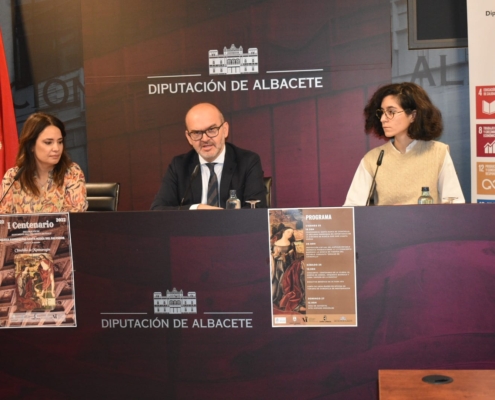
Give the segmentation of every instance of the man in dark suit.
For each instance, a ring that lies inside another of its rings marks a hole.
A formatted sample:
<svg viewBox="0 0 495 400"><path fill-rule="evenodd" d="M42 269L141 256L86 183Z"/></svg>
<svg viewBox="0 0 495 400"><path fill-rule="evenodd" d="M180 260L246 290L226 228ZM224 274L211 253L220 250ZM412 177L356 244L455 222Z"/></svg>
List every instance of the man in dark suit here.
<svg viewBox="0 0 495 400"><path fill-rule="evenodd" d="M263 173L260 158L256 153L241 149L231 144L226 142L229 132L229 124L224 119L223 115L214 105L207 103L200 103L191 108L186 115L186 138L193 149L187 153L176 157L172 161L164 177L159 191L151 205L151 210L160 210L179 209L183 198L181 209L218 209L225 208L226 202L230 195L229 190L236 190L236 194L244 207L251 207L245 200L259 200L257 207L266 208L266 189L263 182ZM196 166L199 166L198 174L193 176Z"/></svg>

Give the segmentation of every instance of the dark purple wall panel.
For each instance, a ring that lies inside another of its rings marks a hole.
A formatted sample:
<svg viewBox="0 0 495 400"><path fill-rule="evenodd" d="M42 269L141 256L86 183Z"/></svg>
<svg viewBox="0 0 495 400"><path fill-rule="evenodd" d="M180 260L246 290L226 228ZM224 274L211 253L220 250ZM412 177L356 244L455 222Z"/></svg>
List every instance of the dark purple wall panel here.
<svg viewBox="0 0 495 400"><path fill-rule="evenodd" d="M163 127L160 131L160 168L161 178L164 175L172 159L175 155L182 154L190 150L191 148L185 137L185 122L177 122L177 123ZM159 187L159 181L154 184L156 193Z"/></svg>
<svg viewBox="0 0 495 400"><path fill-rule="evenodd" d="M364 98L363 89L357 89L332 96L321 97L318 102L319 160L320 158L321 194L321 205L342 205L350 182L363 154L367 151L366 140L363 127L364 121L361 110ZM354 115L350 115L354 110Z"/></svg>
<svg viewBox="0 0 495 400"><path fill-rule="evenodd" d="M133 166L131 173L131 178L133 194L132 199L133 203L131 208L136 209L145 210L150 208L149 198L156 194L156 183L160 181L161 176L160 171L160 136L158 132L154 131L148 131L148 133L137 136L131 136L129 141L131 150L130 152L131 162Z"/></svg>
<svg viewBox="0 0 495 400"><path fill-rule="evenodd" d="M293 1L200 1L156 2L152 1L102 2L91 0L82 3L87 115L87 127L90 181L99 181L105 176L108 180L121 182L121 209L148 209L159 186L159 178L155 183L157 167L162 174L173 156L188 150L183 127L184 114L193 104L206 101L216 104L231 123L231 142L260 154L266 174L274 178L273 205L286 207L330 205L341 206L359 159L374 142L362 134L362 110L371 88L391 80L390 2L386 0L345 1L325 0L307 2ZM258 49L259 74L210 76L208 70L208 51L215 49L221 53L232 45ZM148 95L148 84L211 82L226 82L227 90ZM322 77L322 88L313 88L254 90L254 83L285 79ZM121 157L116 153L102 150L107 137L124 142L132 153L135 147L139 154ZM246 80L249 91L231 91L232 81ZM144 169L143 156L147 151L149 166L152 171L145 179L138 179ZM302 70L322 68L322 71L299 73L266 73L270 71ZM194 77L148 79L149 76L187 75L200 74ZM108 162L113 163L112 173L100 169ZM150 132L159 132L159 143L149 137ZM104 162L98 157L111 157Z"/></svg>
<svg viewBox="0 0 495 400"><path fill-rule="evenodd" d="M296 204L308 206L318 206L318 197L319 184L316 116L316 107L315 100L310 100L278 106L274 108L274 130L275 166L276 178L275 182L276 192L276 204L280 207L286 207Z"/></svg>
<svg viewBox="0 0 495 400"><path fill-rule="evenodd" d="M271 162L272 158L273 139L272 134L272 122L271 109L266 107L255 109L248 109L244 111L232 114L231 121L231 136L230 141L239 147L251 149L260 155L265 176L272 176L275 171Z"/></svg>
<svg viewBox="0 0 495 400"><path fill-rule="evenodd" d="M112 138L106 139L101 142L100 152L101 156L101 167L100 174L94 177L93 181L102 182L119 182L122 188L130 188L132 183L131 174L131 170L129 162L131 150L128 136L119 136ZM122 190L119 196L119 209L127 210L131 209L132 201L131 192L128 190Z"/></svg>

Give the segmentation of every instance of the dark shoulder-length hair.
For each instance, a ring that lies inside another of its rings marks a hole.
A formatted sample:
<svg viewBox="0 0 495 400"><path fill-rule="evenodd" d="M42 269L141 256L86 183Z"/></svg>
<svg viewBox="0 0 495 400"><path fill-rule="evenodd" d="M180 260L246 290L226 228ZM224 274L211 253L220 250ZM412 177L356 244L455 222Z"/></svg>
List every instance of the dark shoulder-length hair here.
<svg viewBox="0 0 495 400"><path fill-rule="evenodd" d="M380 120L376 115L376 111L381 108L381 104L384 98L390 95L395 96L399 105L401 106L407 115L411 115L414 111L416 114L414 119L408 128L408 136L413 139L420 140L429 141L440 137L443 131L443 124L441 112L431 101L429 97L423 88L416 84L408 82L389 84L381 87L376 91L368 102L364 110L365 122L365 130L368 134L372 133L379 137L386 137Z"/></svg>
<svg viewBox="0 0 495 400"><path fill-rule="evenodd" d="M66 131L63 122L54 116L40 112L30 115L24 124L20 137L19 148L16 160L17 167L24 169L19 179L22 188L38 197L40 193L35 181L35 175L37 168L34 152L34 148L37 140L42 131L49 126L54 126L60 129L63 141L63 151L60 159L53 169L53 181L59 187L63 185L65 175L71 163L71 159L66 151L65 144Z"/></svg>

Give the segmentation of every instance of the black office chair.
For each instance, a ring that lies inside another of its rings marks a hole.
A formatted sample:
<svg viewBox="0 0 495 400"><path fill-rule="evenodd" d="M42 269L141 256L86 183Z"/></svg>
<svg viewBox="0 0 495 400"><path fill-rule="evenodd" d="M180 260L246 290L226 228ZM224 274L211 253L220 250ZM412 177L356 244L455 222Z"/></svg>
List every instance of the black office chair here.
<svg viewBox="0 0 495 400"><path fill-rule="evenodd" d="M266 189L266 197L267 207L270 208L271 206L271 193L272 181L272 177L264 177L263 179Z"/></svg>
<svg viewBox="0 0 495 400"><path fill-rule="evenodd" d="M120 183L86 183L88 207L88 211L117 211L119 194Z"/></svg>

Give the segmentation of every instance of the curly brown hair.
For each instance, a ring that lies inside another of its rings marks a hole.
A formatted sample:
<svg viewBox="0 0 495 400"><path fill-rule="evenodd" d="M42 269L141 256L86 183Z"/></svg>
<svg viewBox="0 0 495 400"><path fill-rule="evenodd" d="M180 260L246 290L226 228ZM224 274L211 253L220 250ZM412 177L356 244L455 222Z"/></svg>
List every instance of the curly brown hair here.
<svg viewBox="0 0 495 400"><path fill-rule="evenodd" d="M381 104L384 98L390 95L395 96L397 101L404 110L407 115L411 115L415 110L416 114L413 122L408 126L408 136L412 139L429 141L440 137L443 131L443 124L441 112L431 101L424 89L415 83L405 82L390 84L381 87L376 91L368 102L364 110L365 122L365 132L368 134L374 134L381 138L386 137L380 120L376 115L376 111L381 108Z"/></svg>
<svg viewBox="0 0 495 400"><path fill-rule="evenodd" d="M20 137L19 148L16 160L17 167L24 168L19 179L22 188L36 196L39 196L40 192L35 182L35 175L37 168L35 156L33 150L39 136L47 126L54 126L60 129L63 140L63 151L60 159L53 169L53 181L59 187L63 185L65 175L71 164L71 159L66 151L65 144L66 131L63 122L54 116L41 112L30 115L24 124Z"/></svg>

